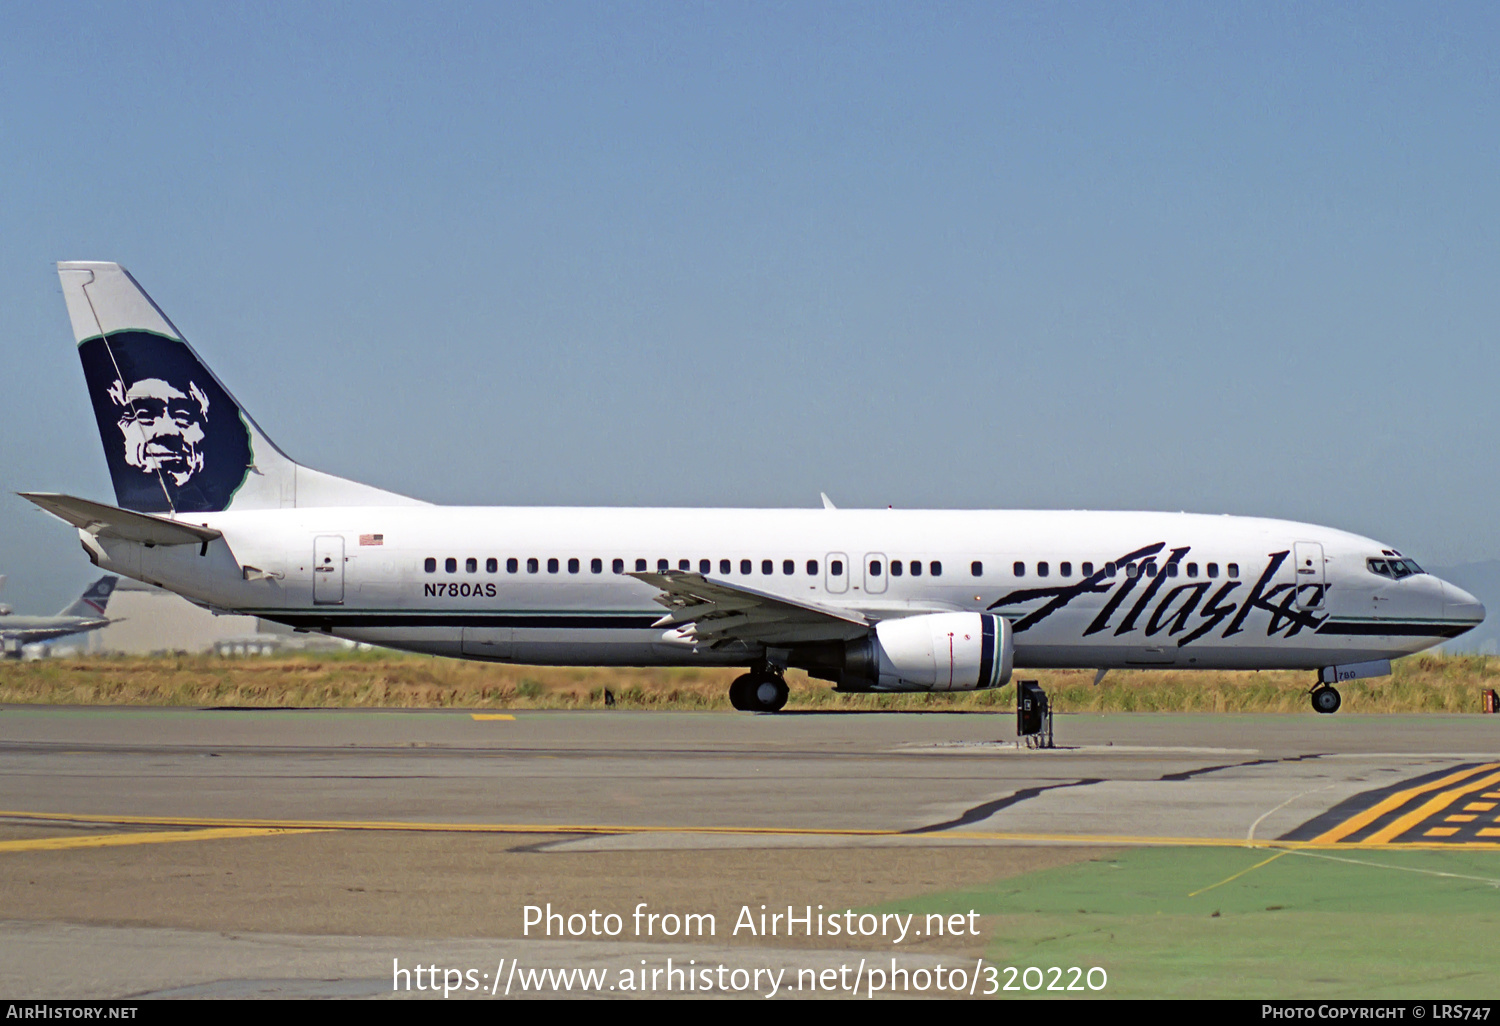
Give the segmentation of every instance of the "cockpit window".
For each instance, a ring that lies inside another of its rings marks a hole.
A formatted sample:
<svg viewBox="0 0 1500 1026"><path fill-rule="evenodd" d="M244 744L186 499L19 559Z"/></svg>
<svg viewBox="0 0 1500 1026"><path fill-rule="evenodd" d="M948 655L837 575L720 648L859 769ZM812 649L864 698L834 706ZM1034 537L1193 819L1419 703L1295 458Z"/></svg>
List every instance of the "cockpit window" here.
<svg viewBox="0 0 1500 1026"><path fill-rule="evenodd" d="M1369 558L1367 562L1367 569L1372 573L1392 579L1398 580L1425 572L1420 567L1415 561L1408 558L1383 559L1377 558Z"/></svg>

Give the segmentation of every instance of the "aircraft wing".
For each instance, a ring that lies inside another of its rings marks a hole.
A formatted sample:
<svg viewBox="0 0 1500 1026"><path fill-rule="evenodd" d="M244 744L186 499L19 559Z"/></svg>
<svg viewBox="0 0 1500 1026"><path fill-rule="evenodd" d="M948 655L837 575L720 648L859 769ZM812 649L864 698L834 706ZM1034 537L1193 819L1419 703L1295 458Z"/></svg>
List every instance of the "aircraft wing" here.
<svg viewBox="0 0 1500 1026"><path fill-rule="evenodd" d="M774 595L701 574L677 570L659 572L636 572L629 575L662 590L655 600L671 611L653 626L681 629L693 641L711 646L735 641L771 645L826 641L852 640L868 635L874 624L859 614Z"/></svg>
<svg viewBox="0 0 1500 1026"><path fill-rule="evenodd" d="M53 493L18 493L44 510L72 525L95 535L155 545L205 544L222 536L220 531L159 516L136 512L71 496Z"/></svg>
<svg viewBox="0 0 1500 1026"><path fill-rule="evenodd" d="M73 617L74 623L42 624L20 627L14 627L0 624L0 638L6 642L24 645L42 642L99 629L116 621L102 618L89 620Z"/></svg>

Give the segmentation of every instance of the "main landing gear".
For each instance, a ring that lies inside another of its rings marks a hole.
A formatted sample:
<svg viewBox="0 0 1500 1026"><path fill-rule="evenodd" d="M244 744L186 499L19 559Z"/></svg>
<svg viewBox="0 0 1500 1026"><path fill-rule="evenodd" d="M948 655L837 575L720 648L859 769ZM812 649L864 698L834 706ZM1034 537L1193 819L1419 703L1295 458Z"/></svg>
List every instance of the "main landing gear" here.
<svg viewBox="0 0 1500 1026"><path fill-rule="evenodd" d="M750 672L736 679L730 686L729 696L732 707L739 711L778 712L787 702L789 690L783 676L773 670L763 669Z"/></svg>
<svg viewBox="0 0 1500 1026"><path fill-rule="evenodd" d="M1316 711L1321 714L1333 714L1341 707L1341 696L1336 688L1320 682L1310 693L1311 704Z"/></svg>

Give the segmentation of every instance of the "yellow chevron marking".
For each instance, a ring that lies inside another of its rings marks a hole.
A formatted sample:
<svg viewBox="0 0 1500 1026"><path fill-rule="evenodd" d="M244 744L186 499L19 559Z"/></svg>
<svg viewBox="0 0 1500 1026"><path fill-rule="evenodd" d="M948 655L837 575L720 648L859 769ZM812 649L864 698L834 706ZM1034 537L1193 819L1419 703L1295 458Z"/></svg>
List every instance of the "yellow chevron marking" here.
<svg viewBox="0 0 1500 1026"><path fill-rule="evenodd" d="M1500 772L1442 792L1434 796L1417 808L1403 815L1369 836L1366 840L1373 843L1388 842L1441 812L1458 800L1473 792L1500 782Z"/></svg>
<svg viewBox="0 0 1500 1026"><path fill-rule="evenodd" d="M1466 780L1490 770L1500 768L1500 763L1492 763L1467 769L1419 786L1394 793L1382 801L1332 828L1313 840L1322 843L1335 842L1373 823L1387 813L1393 811L1415 797Z"/></svg>

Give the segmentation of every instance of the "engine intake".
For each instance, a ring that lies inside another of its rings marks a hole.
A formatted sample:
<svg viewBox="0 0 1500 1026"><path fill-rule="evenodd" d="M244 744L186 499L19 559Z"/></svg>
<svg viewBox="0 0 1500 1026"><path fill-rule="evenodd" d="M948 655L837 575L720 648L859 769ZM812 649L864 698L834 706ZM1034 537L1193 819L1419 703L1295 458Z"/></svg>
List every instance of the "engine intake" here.
<svg viewBox="0 0 1500 1026"><path fill-rule="evenodd" d="M1014 657L1013 636L1009 622L998 615L975 613L936 613L880 621L872 636L845 644L842 686L863 690L900 691L965 691L1000 687L1010 680Z"/></svg>

